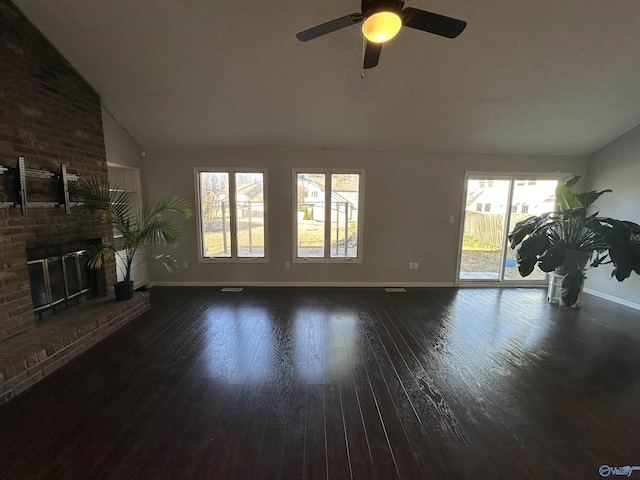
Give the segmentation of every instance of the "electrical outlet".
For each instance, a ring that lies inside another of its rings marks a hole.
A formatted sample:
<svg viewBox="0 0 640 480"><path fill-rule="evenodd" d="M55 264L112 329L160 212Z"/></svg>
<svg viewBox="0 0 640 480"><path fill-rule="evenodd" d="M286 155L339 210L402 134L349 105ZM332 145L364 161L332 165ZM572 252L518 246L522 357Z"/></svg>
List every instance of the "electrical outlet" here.
<svg viewBox="0 0 640 480"><path fill-rule="evenodd" d="M285 269L289 269L290 267L290 263L291 262L287 261L285 263Z"/></svg>
<svg viewBox="0 0 640 480"><path fill-rule="evenodd" d="M412 270L414 269L414 264L415 263L411 262L409 264L409 269Z"/></svg>
<svg viewBox="0 0 640 480"><path fill-rule="evenodd" d="M419 263L418 262L414 262L414 270L417 270L419 266Z"/></svg>
<svg viewBox="0 0 640 480"><path fill-rule="evenodd" d="M454 223L455 219L453 215L452 215L450 216L449 217L449 223L452 224Z"/></svg>
<svg viewBox="0 0 640 480"><path fill-rule="evenodd" d="M188 261L184 260L182 263L182 267L185 269L189 268L188 267Z"/></svg>

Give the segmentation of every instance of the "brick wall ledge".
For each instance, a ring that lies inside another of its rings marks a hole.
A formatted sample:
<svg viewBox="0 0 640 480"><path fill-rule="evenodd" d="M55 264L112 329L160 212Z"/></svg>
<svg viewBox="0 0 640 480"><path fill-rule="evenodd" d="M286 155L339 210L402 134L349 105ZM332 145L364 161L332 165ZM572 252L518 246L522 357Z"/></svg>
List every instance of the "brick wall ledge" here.
<svg viewBox="0 0 640 480"><path fill-rule="evenodd" d="M41 323L32 329L0 342L0 404L7 402L115 331L150 309L150 292L135 292L132 300L122 302L116 301L112 298L98 299L85 303Z"/></svg>

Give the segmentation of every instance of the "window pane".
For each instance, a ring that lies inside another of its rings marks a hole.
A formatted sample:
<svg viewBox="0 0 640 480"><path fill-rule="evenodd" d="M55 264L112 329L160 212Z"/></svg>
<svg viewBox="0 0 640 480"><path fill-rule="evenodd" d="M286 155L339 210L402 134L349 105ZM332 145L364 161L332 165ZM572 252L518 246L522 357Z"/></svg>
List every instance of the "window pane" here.
<svg viewBox="0 0 640 480"><path fill-rule="evenodd" d="M235 179L237 246L237 257L265 257L264 238L264 203L263 188L264 184L263 173L235 173Z"/></svg>
<svg viewBox="0 0 640 480"><path fill-rule="evenodd" d="M324 258L325 194L325 174L298 173L297 178L297 256L301 258Z"/></svg>
<svg viewBox="0 0 640 480"><path fill-rule="evenodd" d="M512 213L509 228L510 232L514 227L517 222L533 215L539 215L546 212L553 211L555 207L555 191L557 184L557 180L516 180L512 200ZM517 251L508 247L504 275L505 280L523 280L518 271L517 266ZM545 280L546 274L537 268L525 279L532 280Z"/></svg>
<svg viewBox="0 0 640 480"><path fill-rule="evenodd" d="M486 181L470 178L468 182L463 240L459 278L463 280L499 280L499 275L504 231L505 215L507 211L510 184L510 180L500 180Z"/></svg>
<svg viewBox="0 0 640 480"><path fill-rule="evenodd" d="M331 179L331 223L330 227L331 235L331 241L330 256L335 258L344 257L349 257L356 258L358 255L357 247L358 225L359 187L359 174L332 174Z"/></svg>
<svg viewBox="0 0 640 480"><path fill-rule="evenodd" d="M229 197L229 176L227 172L200 172L200 198L203 244L203 257L231 257L231 247Z"/></svg>

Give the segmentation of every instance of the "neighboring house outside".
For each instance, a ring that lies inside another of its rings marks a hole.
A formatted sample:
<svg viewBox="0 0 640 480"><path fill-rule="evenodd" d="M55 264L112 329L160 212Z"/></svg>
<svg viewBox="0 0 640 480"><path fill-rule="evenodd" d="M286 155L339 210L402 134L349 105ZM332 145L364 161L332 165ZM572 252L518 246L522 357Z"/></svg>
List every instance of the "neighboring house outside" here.
<svg viewBox="0 0 640 480"><path fill-rule="evenodd" d="M236 202L238 211L237 214L238 218L259 217L264 217L263 185L261 181L254 183L246 184L236 187Z"/></svg>
<svg viewBox="0 0 640 480"><path fill-rule="evenodd" d="M331 215L331 222L336 222L338 218L342 221L346 215L348 220L357 219L358 201L359 193L352 191L340 191L334 190L331 195L332 210ZM323 186L306 178L305 183L306 193L303 199L302 206L307 208L307 220L325 220L325 209L324 205L325 199L325 191Z"/></svg>
<svg viewBox="0 0 640 480"><path fill-rule="evenodd" d="M506 191L502 182L494 186L494 182L490 180L469 180L468 186L469 190L468 196L470 200L465 211L489 214L505 214L508 200ZM517 195L511 208L511 213L536 215L554 210L554 195L545 194L548 190L548 185L541 186L535 181L516 181Z"/></svg>

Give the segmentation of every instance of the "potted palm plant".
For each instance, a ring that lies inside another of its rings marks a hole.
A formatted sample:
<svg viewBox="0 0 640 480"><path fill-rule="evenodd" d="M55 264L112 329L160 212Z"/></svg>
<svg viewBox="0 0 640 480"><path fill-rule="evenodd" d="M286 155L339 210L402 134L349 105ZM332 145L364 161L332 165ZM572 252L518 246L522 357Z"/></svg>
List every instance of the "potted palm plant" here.
<svg viewBox="0 0 640 480"><path fill-rule="evenodd" d="M143 205L140 211L135 211L129 192L120 190L117 185L112 185L105 179L91 178L80 183L73 190L74 195L88 210L101 212L104 220L110 224L120 234L113 237L113 241L90 247L87 252L88 266L93 269L102 268L108 255L118 257L121 261L116 263L122 274L123 280L114 284L116 299L124 301L133 297L132 271L141 264L150 260L156 260L162 263L169 272L176 268L176 261L167 254L145 254L140 262L134 263L134 256L145 247L159 245L179 246L185 235L181 225L173 218L161 216L169 211L188 219L192 213L191 205L178 196Z"/></svg>
<svg viewBox="0 0 640 480"><path fill-rule="evenodd" d="M537 267L544 272L552 272L563 277L561 285L561 298L564 305L577 306L586 276L585 272L587 268L593 268L606 264L613 265L612 274L618 281L622 281L630 276L633 271L640 275L640 226L633 222L598 216L600 211L590 212L594 203L601 195L613 191L609 189L574 194L572 188L581 177L574 177L563 185L559 185L556 190L556 206L554 211L527 218L517 223L509 235L510 247L517 250L518 269L521 276L526 277Z"/></svg>

